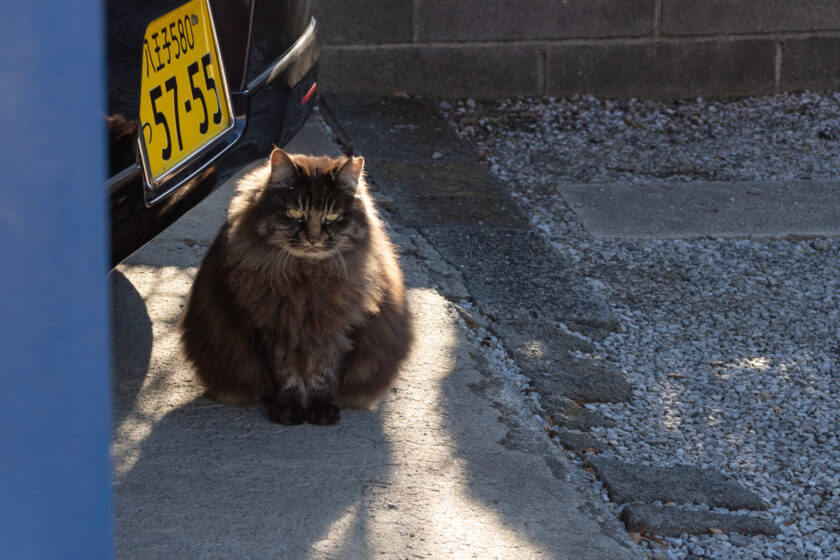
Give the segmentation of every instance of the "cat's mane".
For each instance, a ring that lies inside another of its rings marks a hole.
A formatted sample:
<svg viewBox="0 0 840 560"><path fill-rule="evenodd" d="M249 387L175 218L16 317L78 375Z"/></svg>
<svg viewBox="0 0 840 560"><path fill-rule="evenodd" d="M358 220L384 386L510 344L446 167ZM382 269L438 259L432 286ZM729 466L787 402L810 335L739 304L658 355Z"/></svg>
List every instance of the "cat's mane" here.
<svg viewBox="0 0 840 560"><path fill-rule="evenodd" d="M353 232L350 248L322 260L297 257L266 242L265 198L272 196L274 165L270 162L253 170L240 180L229 209L227 220L201 266L181 325L185 350L212 398L237 405L261 399L269 402L272 419L281 423L293 423L275 409L289 406L289 391L299 390L302 409L328 406L330 398L347 406L369 407L389 388L411 343L412 332L398 259L369 193L362 171L362 158L287 156L294 164L300 185L335 184L348 164L356 170L352 200L354 218L344 227ZM309 411L309 422L324 423L318 415ZM334 384L335 390L325 397L321 393Z"/></svg>

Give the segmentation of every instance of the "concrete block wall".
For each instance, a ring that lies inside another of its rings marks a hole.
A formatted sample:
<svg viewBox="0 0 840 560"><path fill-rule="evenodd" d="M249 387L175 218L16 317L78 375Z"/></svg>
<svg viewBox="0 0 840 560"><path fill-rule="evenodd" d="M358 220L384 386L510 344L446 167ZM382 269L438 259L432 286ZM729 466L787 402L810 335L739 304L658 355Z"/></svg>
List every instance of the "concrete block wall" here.
<svg viewBox="0 0 840 560"><path fill-rule="evenodd" d="M609 97L677 97L758 95L784 91L840 89L840 0L312 0L322 44L321 84L326 90L374 94L407 93L448 97L557 96L586 93Z"/></svg>

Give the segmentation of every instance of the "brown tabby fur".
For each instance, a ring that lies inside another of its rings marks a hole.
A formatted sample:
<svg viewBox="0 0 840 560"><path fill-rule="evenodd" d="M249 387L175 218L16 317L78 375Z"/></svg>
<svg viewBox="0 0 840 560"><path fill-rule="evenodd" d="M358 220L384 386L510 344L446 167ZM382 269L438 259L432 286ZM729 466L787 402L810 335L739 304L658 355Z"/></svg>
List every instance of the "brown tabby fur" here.
<svg viewBox="0 0 840 560"><path fill-rule="evenodd" d="M269 162L240 183L227 220L199 269L181 325L183 346L210 398L224 403L241 405L263 400L269 405L269 418L280 424L331 424L339 421L339 406L370 407L389 389L413 339L399 263L362 178L363 158L355 157L330 158L289 155L276 148Z"/></svg>

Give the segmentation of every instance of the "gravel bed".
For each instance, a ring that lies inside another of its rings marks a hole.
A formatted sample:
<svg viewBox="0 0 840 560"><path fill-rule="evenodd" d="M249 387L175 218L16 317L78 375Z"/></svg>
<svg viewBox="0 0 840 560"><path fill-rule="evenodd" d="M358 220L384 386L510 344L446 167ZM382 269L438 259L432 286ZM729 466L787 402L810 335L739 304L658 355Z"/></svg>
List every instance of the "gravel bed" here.
<svg viewBox="0 0 840 560"><path fill-rule="evenodd" d="M626 100L609 101L588 97L565 99L516 99L490 103L442 102L441 106L458 132L476 144L483 158L557 250L560 258L577 266L592 289L603 294L620 321L620 330L595 345L598 353L618 363L635 389L630 403L587 405L618 422L615 428L592 430L610 445L605 454L632 462L661 465L684 463L713 468L759 494L782 532L778 537L722 535L669 537L667 552L649 544L652 557L685 558L729 558L840 559L840 240L823 238L767 242L717 239L660 241L598 240L589 236L554 187L561 182L587 183L685 181L766 181L788 179L835 179L840 169L840 94L804 94L731 100L648 101Z"/></svg>

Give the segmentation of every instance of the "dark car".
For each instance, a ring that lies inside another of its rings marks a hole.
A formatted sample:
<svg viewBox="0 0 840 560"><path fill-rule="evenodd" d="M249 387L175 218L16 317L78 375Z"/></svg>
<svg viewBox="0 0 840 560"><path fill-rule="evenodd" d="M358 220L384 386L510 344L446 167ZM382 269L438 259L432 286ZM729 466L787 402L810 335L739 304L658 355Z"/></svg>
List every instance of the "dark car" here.
<svg viewBox="0 0 840 560"><path fill-rule="evenodd" d="M217 185L248 161L267 154L273 145L284 146L303 125L315 102L319 52L309 0L155 0L140 2L129 0L107 0L107 16L110 160L110 177L107 187L110 199L112 267L129 256L209 194Z"/></svg>

